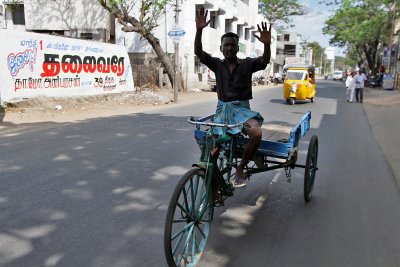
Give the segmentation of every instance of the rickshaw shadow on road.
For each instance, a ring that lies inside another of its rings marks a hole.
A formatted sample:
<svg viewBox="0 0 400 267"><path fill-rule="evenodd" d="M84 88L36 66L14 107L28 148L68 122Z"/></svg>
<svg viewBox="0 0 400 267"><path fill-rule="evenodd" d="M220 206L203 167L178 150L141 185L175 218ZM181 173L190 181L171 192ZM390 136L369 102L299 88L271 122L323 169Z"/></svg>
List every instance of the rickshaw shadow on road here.
<svg viewBox="0 0 400 267"><path fill-rule="evenodd" d="M288 105L286 100L284 99L271 99L270 102L273 103ZM310 103L310 100L296 100L295 104L293 105L301 105L305 104Z"/></svg>

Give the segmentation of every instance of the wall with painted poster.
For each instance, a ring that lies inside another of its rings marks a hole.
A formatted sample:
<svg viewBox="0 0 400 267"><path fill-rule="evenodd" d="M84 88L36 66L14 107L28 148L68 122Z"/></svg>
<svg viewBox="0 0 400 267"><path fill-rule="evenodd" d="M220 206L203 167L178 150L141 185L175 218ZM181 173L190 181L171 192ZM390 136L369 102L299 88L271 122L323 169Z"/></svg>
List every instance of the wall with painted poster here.
<svg viewBox="0 0 400 267"><path fill-rule="evenodd" d="M128 55L124 46L54 36L34 33L0 29L0 40L2 40L0 47L0 98L2 103L17 99L39 96L78 96L129 91L134 91L134 86L131 67Z"/></svg>

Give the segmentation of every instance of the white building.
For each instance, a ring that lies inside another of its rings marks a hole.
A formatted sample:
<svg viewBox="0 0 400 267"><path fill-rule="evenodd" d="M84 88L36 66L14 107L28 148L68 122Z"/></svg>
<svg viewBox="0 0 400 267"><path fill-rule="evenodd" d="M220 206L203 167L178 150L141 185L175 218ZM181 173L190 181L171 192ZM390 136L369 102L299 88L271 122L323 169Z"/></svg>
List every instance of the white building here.
<svg viewBox="0 0 400 267"><path fill-rule="evenodd" d="M307 47L307 41L302 39L301 35L293 32L284 32L282 33L278 33L277 37L276 52L276 60L272 62L274 73L278 72L282 73L283 66L286 64L302 64L313 65L313 50Z"/></svg>
<svg viewBox="0 0 400 267"><path fill-rule="evenodd" d="M230 31L239 34L239 47L241 56L260 56L263 52L263 44L256 39L253 35L258 32L257 25L266 20L262 16L258 14L258 0L190 0L182 2L179 7L180 11L178 20L179 24L178 26L186 32L185 36L179 41L179 59L184 78L188 88L203 87L207 87L207 76L206 67L202 65L194 54L194 42L196 30L196 26L195 21L196 11L202 7L209 11L208 16L211 21L210 25L203 30L202 40L204 52L205 51L211 54L217 55L220 50L220 39L223 34ZM168 53L174 53L174 46L172 40L168 37L167 32L175 26L174 8L170 8L160 20L160 26L154 34L159 39L164 51ZM125 44L129 53L152 53L152 48L145 40L140 40L140 36L135 33L123 33L117 26L116 33L116 39L117 43ZM276 32L273 28L273 41L271 49L272 53L271 58L275 61L276 41ZM269 73L269 66L265 72Z"/></svg>
<svg viewBox="0 0 400 267"><path fill-rule="evenodd" d="M335 65L336 49L335 47L328 47L325 49L325 53L327 61L329 61L331 66L330 65L330 70L332 72L328 74L331 75L335 69ZM327 68L324 69L327 70ZM326 72L325 74L327 74Z"/></svg>
<svg viewBox="0 0 400 267"><path fill-rule="evenodd" d="M97 0L65 0L61 1L13 0L2 0L0 11L0 20L3 19L3 28L44 33L50 33L105 42L114 42L125 46L132 59L138 54L146 53L155 55L151 46L137 34L132 32L126 33L121 31L121 25L115 22L111 15L101 7ZM199 61L194 54L194 41L196 29L195 22L196 11L202 7L209 11L209 17L212 21L209 26L203 32L203 49L211 54L218 54L220 45L220 37L229 30L236 33L240 36L239 45L241 55L252 56L260 56L263 52L263 44L252 35L258 32L257 25L266 20L258 13L258 0L188 0L186 1L178 1L180 10L179 17L179 25L186 33L179 43L179 58L180 66L187 88L203 87L207 86L207 77L206 68ZM174 54L174 44L167 34L175 24L175 14L174 7L169 6L164 14L158 21L160 26L155 30L155 35L159 40L165 53ZM273 37L271 61L276 61L276 32L273 28L272 33ZM265 73L272 73L272 69L269 64ZM134 8L131 14L135 14Z"/></svg>
<svg viewBox="0 0 400 267"><path fill-rule="evenodd" d="M97 0L78 0L74 1L70 0L56 1L20 0L3 0L1 3L0 13L4 14L0 18L0 20L3 16L2 28L43 33L59 34L65 36L105 42L114 42L114 34L115 24L111 14L102 8Z"/></svg>

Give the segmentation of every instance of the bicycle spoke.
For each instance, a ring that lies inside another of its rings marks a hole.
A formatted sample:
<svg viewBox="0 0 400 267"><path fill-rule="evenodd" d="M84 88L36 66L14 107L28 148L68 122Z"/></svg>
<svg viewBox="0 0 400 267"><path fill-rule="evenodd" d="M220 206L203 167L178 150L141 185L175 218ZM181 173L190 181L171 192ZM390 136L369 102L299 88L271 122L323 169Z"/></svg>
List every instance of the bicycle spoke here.
<svg viewBox="0 0 400 267"><path fill-rule="evenodd" d="M195 196L194 193L193 182L191 178L189 181L189 182L191 197L191 213L192 213L194 217L196 217L196 213L197 213L195 209L196 194Z"/></svg>
<svg viewBox="0 0 400 267"><path fill-rule="evenodd" d="M188 210L187 212L180 203L177 203L177 206L188 216L191 221L195 221L194 220L193 216L189 213L188 214Z"/></svg>
<svg viewBox="0 0 400 267"><path fill-rule="evenodd" d="M188 221L185 219L176 219L171 222L175 223L185 223Z"/></svg>
<svg viewBox="0 0 400 267"><path fill-rule="evenodd" d="M185 226L173 236L171 237L171 241L175 240L174 239L185 231L195 223L192 222L190 223Z"/></svg>
<svg viewBox="0 0 400 267"><path fill-rule="evenodd" d="M181 257L178 262L178 266L179 265L184 257L186 260L186 262L188 262L187 259L188 250L189 246L189 242L191 235L193 231L193 225L190 226L192 226L189 230L189 232L186 238L185 243L183 250L183 254L182 252Z"/></svg>
<svg viewBox="0 0 400 267"><path fill-rule="evenodd" d="M184 199L184 203L187 211L190 213L190 209L188 204L187 193L185 189L185 187L182 191Z"/></svg>
<svg viewBox="0 0 400 267"><path fill-rule="evenodd" d="M191 250L192 260L193 262L193 254L194 256L196 252L195 248L196 250L196 235L194 234L192 234L192 245Z"/></svg>
<svg viewBox="0 0 400 267"><path fill-rule="evenodd" d="M202 229L201 229L199 225L196 225L196 227L199 231L203 237L204 238L206 238L206 236Z"/></svg>
<svg viewBox="0 0 400 267"><path fill-rule="evenodd" d="M184 235L184 233L181 233L178 240L176 242L172 250L172 255L175 255L176 252L179 246L179 245L181 242ZM185 232L188 230L186 229L183 231ZM171 241L172 243L173 238Z"/></svg>

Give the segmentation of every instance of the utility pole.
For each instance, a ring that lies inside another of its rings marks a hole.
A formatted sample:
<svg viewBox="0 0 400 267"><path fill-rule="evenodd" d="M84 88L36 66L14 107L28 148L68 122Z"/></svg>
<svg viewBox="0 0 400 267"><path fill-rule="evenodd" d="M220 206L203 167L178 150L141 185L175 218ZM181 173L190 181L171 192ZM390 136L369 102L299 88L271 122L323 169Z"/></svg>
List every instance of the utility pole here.
<svg viewBox="0 0 400 267"><path fill-rule="evenodd" d="M178 101L178 89L179 87L177 85L177 73L179 69L179 41L174 43L174 49L174 82L173 86L174 90L174 103L177 103ZM175 9L175 25L179 25L179 11L180 13L179 4L178 0L176 0Z"/></svg>
<svg viewBox="0 0 400 267"><path fill-rule="evenodd" d="M173 83L174 99L174 103L177 103L178 99L178 90L177 81L178 81L177 77L179 69L179 42L181 38L185 35L185 31L178 26L179 20L179 12L181 11L179 8L179 0L176 0L175 7L175 24L172 29L168 32L168 36L174 41L174 74Z"/></svg>
<svg viewBox="0 0 400 267"><path fill-rule="evenodd" d="M392 59L391 54L392 56L392 51L393 39L394 29L396 14L396 2L394 2L393 7L393 14L392 25L390 33L390 41L389 45L388 66L388 70L389 74L393 74L391 72L391 63ZM395 69L394 67L393 69Z"/></svg>
<svg viewBox="0 0 400 267"><path fill-rule="evenodd" d="M321 52L320 58L321 56L320 61L320 75L322 75L322 71L323 67L322 66L323 59L323 55Z"/></svg>

